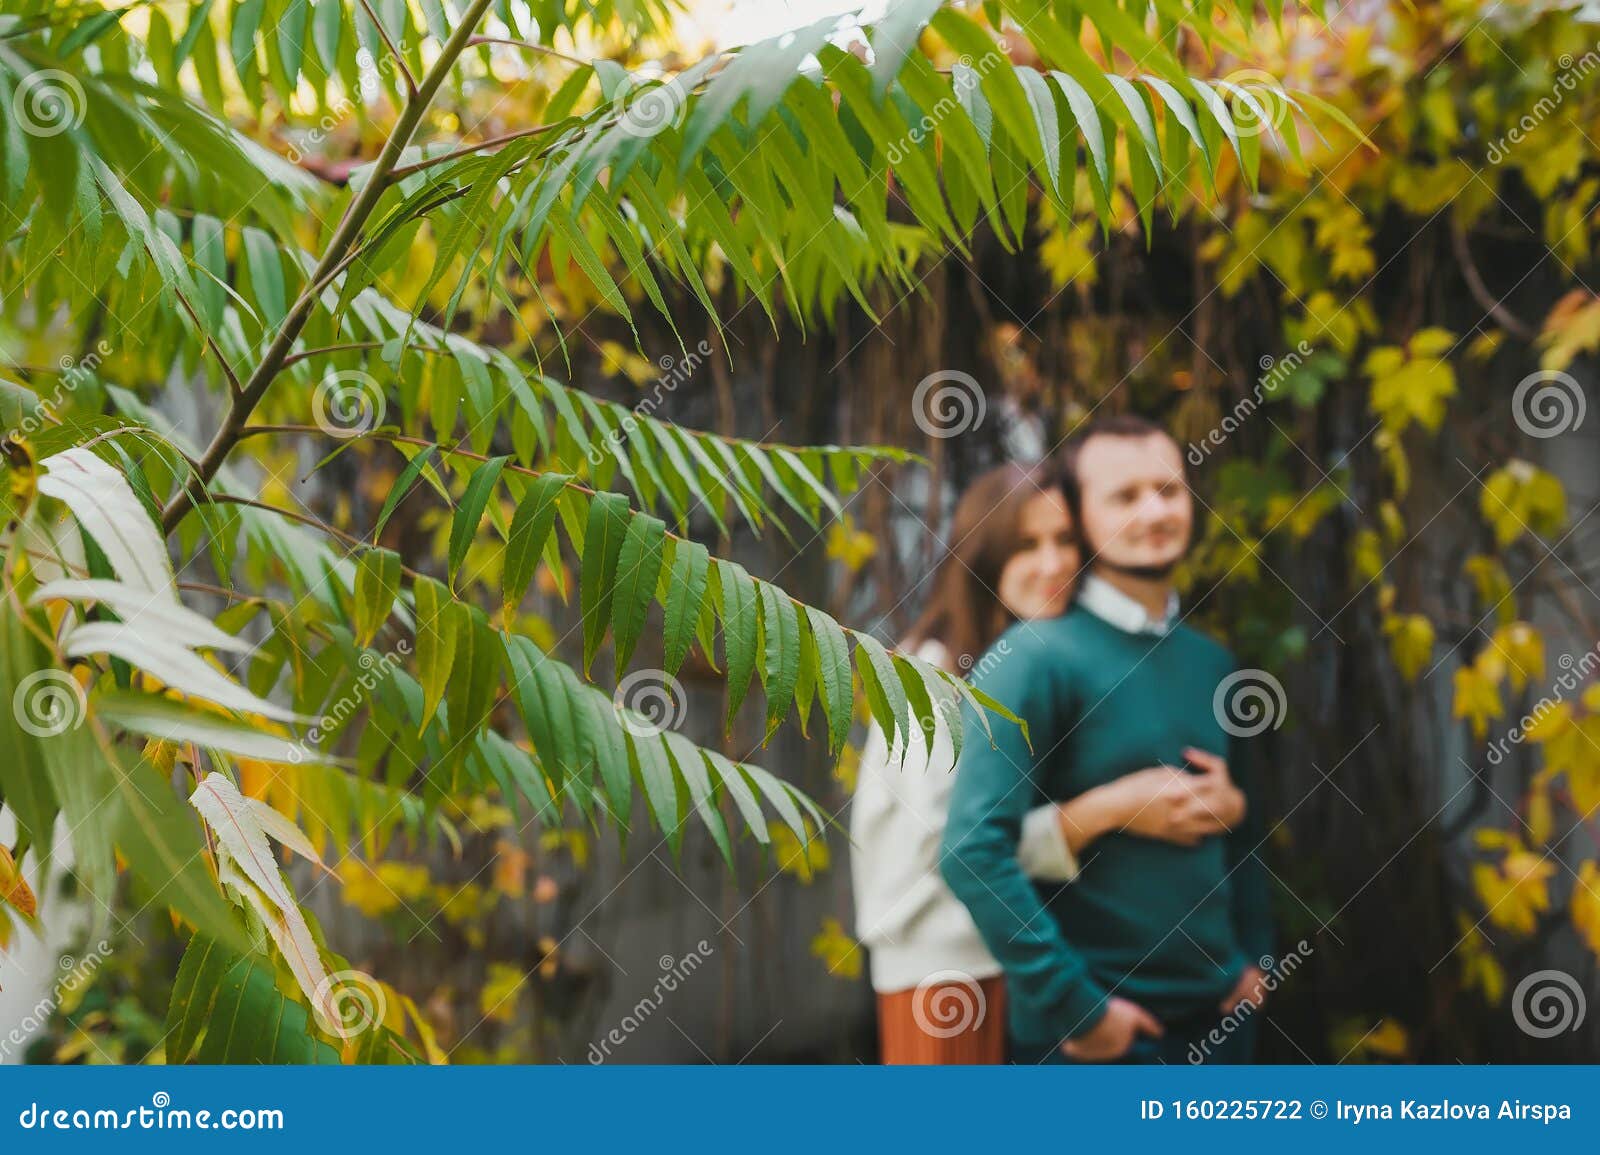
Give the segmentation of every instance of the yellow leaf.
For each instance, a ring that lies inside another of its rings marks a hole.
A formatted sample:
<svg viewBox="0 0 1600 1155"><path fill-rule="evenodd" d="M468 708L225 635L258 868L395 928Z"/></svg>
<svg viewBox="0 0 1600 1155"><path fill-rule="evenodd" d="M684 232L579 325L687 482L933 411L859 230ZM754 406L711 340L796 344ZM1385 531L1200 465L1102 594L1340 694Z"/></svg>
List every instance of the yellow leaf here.
<svg viewBox="0 0 1600 1155"><path fill-rule="evenodd" d="M1582 288L1570 290L1547 314L1538 340L1544 351L1541 360L1541 368L1558 371L1565 370L1579 354L1595 352L1600 346L1600 298Z"/></svg>
<svg viewBox="0 0 1600 1155"><path fill-rule="evenodd" d="M1470 719L1475 737L1481 739L1486 734L1488 720L1504 712L1498 689L1475 667L1462 667L1456 671L1454 679L1455 694L1454 698L1453 715L1456 719Z"/></svg>
<svg viewBox="0 0 1600 1155"><path fill-rule="evenodd" d="M1538 915L1549 909L1548 881L1558 868L1546 857L1520 848L1507 855L1499 868L1483 863L1474 865L1472 872L1474 886L1485 906L1489 922L1515 933L1530 934L1536 929Z"/></svg>
<svg viewBox="0 0 1600 1155"><path fill-rule="evenodd" d="M840 753L839 760L833 772L833 777L843 785L847 793L853 794L856 789L859 775L860 753L858 748L846 742Z"/></svg>
<svg viewBox="0 0 1600 1155"><path fill-rule="evenodd" d="M1370 406L1379 415L1387 429L1395 433L1403 432L1413 421L1430 431L1437 430L1443 420L1446 401L1457 393L1454 370L1444 358L1454 343L1454 335L1444 329L1428 328L1416 333L1406 347L1382 346L1369 353L1362 370L1372 381Z"/></svg>
<svg viewBox="0 0 1600 1155"><path fill-rule="evenodd" d="M798 836L786 824L776 823L771 825L772 850L779 869L795 876L804 884L812 882L816 874L827 871L830 866L830 857L826 841L814 833L811 822L807 819L806 828L809 840L803 847Z"/></svg>
<svg viewBox="0 0 1600 1155"><path fill-rule="evenodd" d="M812 955L822 960L826 965L830 974L839 978L858 979L862 971L862 953L857 942L845 933L839 919L828 917L823 920L821 931L811 940L810 947Z"/></svg>
<svg viewBox="0 0 1600 1155"><path fill-rule="evenodd" d="M1576 930L1591 952L1600 955L1600 866L1592 859L1580 863L1570 905L1572 921Z"/></svg>
<svg viewBox="0 0 1600 1155"><path fill-rule="evenodd" d="M1543 679L1545 672L1545 650L1542 635L1527 622L1514 622L1497 630L1492 640L1493 646L1504 656L1511 685L1515 692L1523 690L1531 679Z"/></svg>
<svg viewBox="0 0 1600 1155"><path fill-rule="evenodd" d="M480 1010L486 1018L497 1022L506 1023L513 1021L517 1012L518 996L527 976L519 969L506 963L492 962L488 964L484 985L480 993Z"/></svg>
<svg viewBox="0 0 1600 1155"><path fill-rule="evenodd" d="M0 845L0 902L4 902L29 918L35 917L37 909L37 900L18 867L10 850L5 845Z"/></svg>
<svg viewBox="0 0 1600 1155"><path fill-rule="evenodd" d="M1392 657L1398 670L1406 681L1413 682L1431 658L1435 640L1434 627L1426 616L1418 614L1390 616L1384 623L1384 629L1390 640Z"/></svg>
<svg viewBox="0 0 1600 1155"><path fill-rule="evenodd" d="M1510 545L1526 532L1548 537L1560 530L1566 520L1566 504L1564 487L1554 476L1522 460L1512 460L1492 474L1483 486L1480 497L1480 512L1495 531L1497 543L1502 547Z"/></svg>
<svg viewBox="0 0 1600 1155"><path fill-rule="evenodd" d="M852 572L856 572L877 553L877 539L868 532L856 529L853 519L847 515L841 520L836 520L829 528L826 541L826 555L831 559L839 560Z"/></svg>
<svg viewBox="0 0 1600 1155"><path fill-rule="evenodd" d="M1537 846L1548 845L1553 832L1554 822L1553 805L1547 789L1536 787L1530 793L1528 804L1526 821L1531 842Z"/></svg>
<svg viewBox="0 0 1600 1155"><path fill-rule="evenodd" d="M1461 960L1463 987L1479 989L1491 1005L1498 1004L1504 993L1505 971L1491 950L1487 939L1465 915L1458 915L1458 923L1462 931L1462 938L1456 952Z"/></svg>

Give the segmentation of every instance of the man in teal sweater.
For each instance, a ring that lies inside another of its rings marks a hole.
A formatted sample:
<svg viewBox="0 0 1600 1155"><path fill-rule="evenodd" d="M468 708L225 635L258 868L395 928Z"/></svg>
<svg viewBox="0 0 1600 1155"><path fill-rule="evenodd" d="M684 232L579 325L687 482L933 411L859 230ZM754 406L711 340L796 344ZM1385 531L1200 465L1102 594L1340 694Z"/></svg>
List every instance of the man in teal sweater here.
<svg viewBox="0 0 1600 1155"><path fill-rule="evenodd" d="M1225 648L1178 622L1172 576L1190 541L1194 513L1180 449L1162 429L1135 417L1090 422L1062 451L1062 473L1091 565L1075 604L1062 618L1013 624L984 658L982 688L1027 721L1032 749L1015 726L994 724L994 745L976 738L963 749L943 843L941 871L1005 971L1012 1050L1019 1061L1219 1061L1249 1062L1266 958L1272 947L1258 795L1225 693L1235 665ZM1034 805L1067 799L1143 767L1170 764L1213 773L1221 756L1248 799L1247 819L1241 828L1187 847L1117 831L1096 839L1071 884L1037 886L1024 875L1016 858L1021 819Z"/></svg>

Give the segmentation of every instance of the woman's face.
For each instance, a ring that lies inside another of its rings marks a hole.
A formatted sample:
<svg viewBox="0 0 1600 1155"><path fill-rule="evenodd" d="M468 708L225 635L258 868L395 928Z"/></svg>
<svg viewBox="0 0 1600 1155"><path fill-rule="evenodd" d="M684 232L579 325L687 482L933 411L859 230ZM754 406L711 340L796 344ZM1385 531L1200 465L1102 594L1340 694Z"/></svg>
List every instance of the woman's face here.
<svg viewBox="0 0 1600 1155"><path fill-rule="evenodd" d="M1080 552L1073 524L1064 497L1058 490L1048 490L1031 497L1023 508L1019 524L1020 546L1001 569L997 593L1006 610L1017 619L1040 619L1058 616L1065 611L1080 569Z"/></svg>

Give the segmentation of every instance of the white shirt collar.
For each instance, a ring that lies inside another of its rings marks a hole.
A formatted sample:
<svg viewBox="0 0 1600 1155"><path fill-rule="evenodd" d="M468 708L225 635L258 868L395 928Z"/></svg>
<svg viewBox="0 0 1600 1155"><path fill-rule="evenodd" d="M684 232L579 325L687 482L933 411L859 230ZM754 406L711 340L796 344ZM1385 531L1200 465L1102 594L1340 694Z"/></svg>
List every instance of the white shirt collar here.
<svg viewBox="0 0 1600 1155"><path fill-rule="evenodd" d="M1159 618L1152 618L1143 605L1104 579L1091 573L1084 578L1077 596L1078 604L1109 624L1127 633L1164 635L1175 625L1178 611L1178 600L1175 592L1170 593L1165 613Z"/></svg>

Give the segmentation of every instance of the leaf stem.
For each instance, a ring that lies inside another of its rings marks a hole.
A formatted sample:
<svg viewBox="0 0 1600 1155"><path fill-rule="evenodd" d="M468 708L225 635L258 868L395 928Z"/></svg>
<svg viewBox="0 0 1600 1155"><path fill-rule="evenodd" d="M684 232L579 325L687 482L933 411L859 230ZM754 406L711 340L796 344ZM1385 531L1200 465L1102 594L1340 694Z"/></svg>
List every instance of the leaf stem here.
<svg viewBox="0 0 1600 1155"><path fill-rule="evenodd" d="M421 120L493 0L474 0L413 96L405 106L374 165L369 178L345 212L307 284L283 320L275 338L228 409L222 423L198 463L197 477L169 503L163 513L163 529L171 533L224 463L250 416L267 392L307 322L323 281L345 260L388 186L387 176L397 164Z"/></svg>

